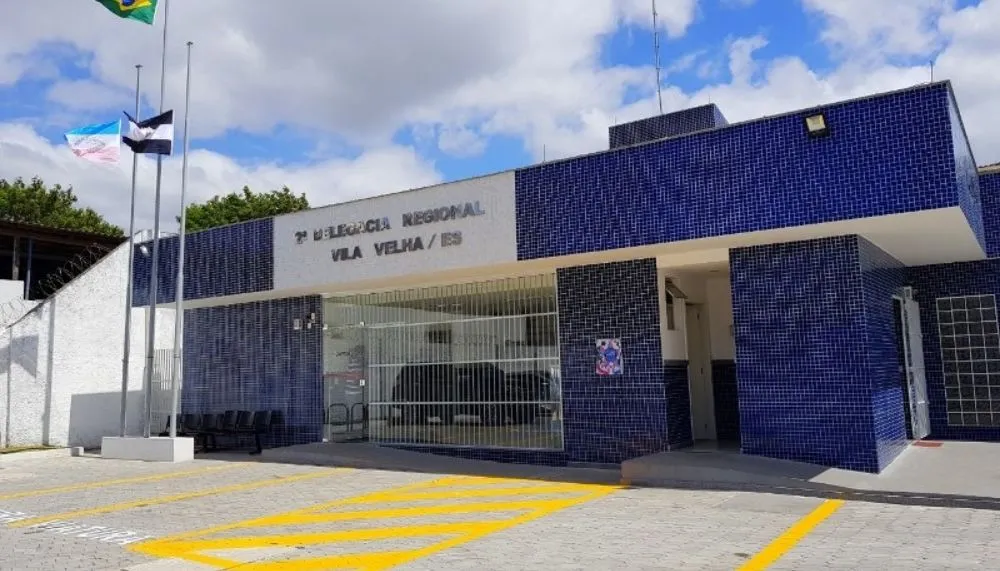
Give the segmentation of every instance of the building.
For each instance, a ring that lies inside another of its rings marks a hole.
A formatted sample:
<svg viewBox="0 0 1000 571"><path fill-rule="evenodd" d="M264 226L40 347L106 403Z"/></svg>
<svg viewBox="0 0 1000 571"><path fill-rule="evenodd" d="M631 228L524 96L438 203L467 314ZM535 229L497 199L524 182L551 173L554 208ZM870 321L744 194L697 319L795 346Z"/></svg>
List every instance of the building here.
<svg viewBox="0 0 1000 571"><path fill-rule="evenodd" d="M1000 291L1000 169L977 170L951 86L940 82L731 125L713 104L610 128L610 150L511 171L190 234L186 246L183 413L281 409L286 421L275 445L354 438L430 452L530 463L611 463L709 440L736 442L748 454L871 472L884 470L913 438L1000 440L1000 349L996 296ZM164 241L158 304L173 302L177 239ZM149 304L149 258L136 255L135 305Z"/></svg>
<svg viewBox="0 0 1000 571"><path fill-rule="evenodd" d="M79 231L45 227L33 224L4 221L0 221L0 304L13 300L32 300L43 299L84 270L106 253L124 242L124 238Z"/></svg>

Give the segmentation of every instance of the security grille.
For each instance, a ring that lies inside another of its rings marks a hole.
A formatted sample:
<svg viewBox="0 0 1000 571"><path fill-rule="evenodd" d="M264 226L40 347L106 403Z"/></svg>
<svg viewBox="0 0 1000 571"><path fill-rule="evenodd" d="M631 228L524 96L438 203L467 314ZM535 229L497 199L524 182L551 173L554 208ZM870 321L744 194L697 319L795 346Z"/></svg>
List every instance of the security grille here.
<svg viewBox="0 0 1000 571"><path fill-rule="evenodd" d="M495 281L331 298L326 303L324 352L327 435L330 439L365 438L380 443L528 449L563 449L555 280L552 274Z"/></svg>

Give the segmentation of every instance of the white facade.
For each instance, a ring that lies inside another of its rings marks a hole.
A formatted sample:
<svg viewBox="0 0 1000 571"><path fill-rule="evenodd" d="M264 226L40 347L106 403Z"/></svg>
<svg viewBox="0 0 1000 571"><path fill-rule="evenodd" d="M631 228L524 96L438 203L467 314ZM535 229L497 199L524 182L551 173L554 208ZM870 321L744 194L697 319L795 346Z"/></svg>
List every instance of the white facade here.
<svg viewBox="0 0 1000 571"><path fill-rule="evenodd" d="M517 261L514 179L513 171L279 216L274 219L274 290L281 290L341 284L463 268L473 268Z"/></svg>
<svg viewBox="0 0 1000 571"><path fill-rule="evenodd" d="M97 447L103 436L119 434L120 405L128 244L118 248L47 300L8 327L0 330L0 446L23 446L40 445ZM130 433L141 433L142 398L141 393L145 343L146 309L133 309L128 403ZM172 348L173 310L160 309L157 318L156 348Z"/></svg>

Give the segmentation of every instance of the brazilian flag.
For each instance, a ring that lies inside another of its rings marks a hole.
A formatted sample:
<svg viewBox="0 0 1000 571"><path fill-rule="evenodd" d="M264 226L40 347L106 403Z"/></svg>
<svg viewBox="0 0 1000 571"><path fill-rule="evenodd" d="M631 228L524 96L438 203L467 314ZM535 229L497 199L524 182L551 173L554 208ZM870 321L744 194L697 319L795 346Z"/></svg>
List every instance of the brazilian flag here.
<svg viewBox="0 0 1000 571"><path fill-rule="evenodd" d="M100 4L119 17L125 19L130 19L142 22L151 26L154 22L158 0L95 0Z"/></svg>

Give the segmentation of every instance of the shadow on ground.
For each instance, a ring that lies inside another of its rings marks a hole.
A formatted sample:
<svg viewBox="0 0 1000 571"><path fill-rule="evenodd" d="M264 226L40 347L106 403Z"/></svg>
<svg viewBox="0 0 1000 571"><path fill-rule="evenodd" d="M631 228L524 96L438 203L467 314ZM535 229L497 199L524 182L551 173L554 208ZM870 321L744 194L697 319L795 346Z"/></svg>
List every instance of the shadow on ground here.
<svg viewBox="0 0 1000 571"><path fill-rule="evenodd" d="M879 475L824 468L802 463L748 456L729 450L693 450L662 453L626 462L620 467L554 467L492 462L401 450L361 443L340 444L320 443L266 450L262 456L249 456L244 452L222 452L199 454L198 458L227 461L249 461L435 474L452 474L624 486L628 488L658 488L688 490L752 492L918 506L1000 510L1000 443L953 443L937 448L911 448L890 468Z"/></svg>

